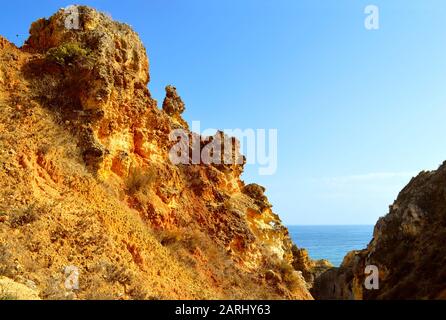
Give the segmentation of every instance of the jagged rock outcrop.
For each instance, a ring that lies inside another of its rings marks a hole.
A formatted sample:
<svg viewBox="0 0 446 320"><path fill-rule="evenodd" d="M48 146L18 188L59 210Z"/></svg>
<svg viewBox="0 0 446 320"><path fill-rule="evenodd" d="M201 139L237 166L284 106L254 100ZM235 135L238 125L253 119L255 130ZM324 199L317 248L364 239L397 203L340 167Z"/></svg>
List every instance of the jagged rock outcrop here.
<svg viewBox="0 0 446 320"><path fill-rule="evenodd" d="M150 298L213 299L246 299L250 298L287 299L311 299L303 277L291 265L293 260L292 245L288 232L272 209L260 186L246 186L240 178L246 160L238 152L236 140L219 132L213 137L202 137L187 130L187 124L181 117L185 105L173 87L168 87L163 109L159 110L147 87L149 80L147 53L138 36L129 26L113 21L107 16L87 7L79 6L79 29L66 28L67 11L61 10L49 19L42 19L32 24L29 38L22 49L0 38L0 275L12 280L32 281L42 299L146 299ZM177 142L171 139L170 132L181 127L202 150L218 141L231 145L230 151L212 149L212 156L235 160L231 162L192 164L192 154L185 157L190 163L173 164L168 154ZM66 277L64 270L70 266L79 269L79 289L67 288L64 284Z"/></svg>
<svg viewBox="0 0 446 320"><path fill-rule="evenodd" d="M446 239L446 162L438 170L427 172L422 172L416 177L403 189L385 217L379 219L375 227L373 239L366 249L349 253L345 258L340 268L330 270L323 274L317 279L313 293L316 298L321 299L446 299L446 247L444 243ZM364 288L365 274L365 267L372 264L379 268L379 290L368 290Z"/></svg>
<svg viewBox="0 0 446 320"><path fill-rule="evenodd" d="M186 110L185 105L181 98L178 94L176 88L170 85L165 87L166 96L163 102L162 108L168 115L172 117L174 121L178 122L179 126L187 129L188 127L187 122L182 119L181 114Z"/></svg>
<svg viewBox="0 0 446 320"><path fill-rule="evenodd" d="M315 260L311 259L307 250L302 248L298 248L295 244L292 248L293 258L292 264L295 269L301 271L302 275L307 283L309 289L311 289L314 285L315 280L321 275L334 267L328 260L323 259L319 260Z"/></svg>
<svg viewBox="0 0 446 320"><path fill-rule="evenodd" d="M243 187L242 192L247 195L254 199L261 210L267 209L272 207L264 193L265 193L266 189L263 187L257 184L251 184Z"/></svg>
<svg viewBox="0 0 446 320"><path fill-rule="evenodd" d="M122 167L128 169L129 163L124 155L130 153L131 143L138 134L142 140L143 132L138 132L137 128L148 127L140 122L145 120L163 127L162 117L156 122L156 103L150 96L147 86L149 79L149 66L146 51L137 34L127 25L113 21L108 16L80 5L77 9L79 16L79 25L77 29L67 28L66 23L68 12L61 10L48 19L41 19L33 23L30 30L30 36L21 51L33 54L35 58L29 61L23 68L25 75L33 88L33 92L46 107L56 111L59 118L80 140L84 159L88 165L101 174L106 175L113 169L115 173L121 171Z"/></svg>

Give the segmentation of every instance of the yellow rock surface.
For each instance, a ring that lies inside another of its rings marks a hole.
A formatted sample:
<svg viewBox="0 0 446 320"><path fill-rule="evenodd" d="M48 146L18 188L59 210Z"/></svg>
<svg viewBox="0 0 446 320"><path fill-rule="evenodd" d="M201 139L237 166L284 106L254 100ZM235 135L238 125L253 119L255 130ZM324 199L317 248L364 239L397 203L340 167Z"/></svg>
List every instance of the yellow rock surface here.
<svg viewBox="0 0 446 320"><path fill-rule="evenodd" d="M0 277L0 300L40 300L38 292L29 288L25 285L15 282L12 280L4 277Z"/></svg>

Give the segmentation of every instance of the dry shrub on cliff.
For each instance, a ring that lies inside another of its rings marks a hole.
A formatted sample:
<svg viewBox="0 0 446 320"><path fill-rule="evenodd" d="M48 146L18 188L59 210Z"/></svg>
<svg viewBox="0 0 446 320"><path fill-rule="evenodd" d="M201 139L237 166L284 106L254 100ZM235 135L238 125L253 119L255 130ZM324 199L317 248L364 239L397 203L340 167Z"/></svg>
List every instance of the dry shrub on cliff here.
<svg viewBox="0 0 446 320"><path fill-rule="evenodd" d="M162 231L156 231L155 233L161 244L169 249L176 258L183 264L189 267L195 268L197 266L197 262L193 256L196 251L199 250L206 253L206 256L214 255L212 260L223 261L220 256L215 253L216 248L215 244L210 242L209 238L207 237L201 232L197 230L164 230Z"/></svg>
<svg viewBox="0 0 446 320"><path fill-rule="evenodd" d="M197 230L195 230L186 234L183 240L184 245L186 249L187 249L191 252L194 252L197 248L210 250L212 248L207 244L208 238L203 233Z"/></svg>
<svg viewBox="0 0 446 320"><path fill-rule="evenodd" d="M199 240L193 240L190 231L180 230L164 230L162 231L156 231L155 234L156 237L164 247L168 248L172 254L179 262L188 267L195 268L197 264L196 260L191 256L196 247L193 247L193 243L195 243Z"/></svg>
<svg viewBox="0 0 446 320"><path fill-rule="evenodd" d="M4 276L9 277L13 275L14 275L15 270L12 256L10 252L12 252L11 251L8 245L4 243L0 243L0 276Z"/></svg>
<svg viewBox="0 0 446 320"><path fill-rule="evenodd" d="M115 277L115 279L111 278L107 278L107 272L103 274L99 272L97 273L87 275L87 277L81 279L81 288L87 292L85 299L88 300L100 300L104 301L109 300L115 300L119 298L120 294L118 293L119 289L123 285L117 280L124 280L126 276L122 275L124 274L119 275L120 272L125 272L122 267L120 271L118 267L112 272L118 272L109 276Z"/></svg>
<svg viewBox="0 0 446 320"><path fill-rule="evenodd" d="M283 281L287 287L290 291L293 291L300 287L302 282L301 278L299 276L297 271L288 263L283 261L279 266L279 270L281 274Z"/></svg>
<svg viewBox="0 0 446 320"><path fill-rule="evenodd" d="M183 233L177 230L164 230L162 231L157 231L156 235L160 242L163 246L168 246L173 245L181 241L183 236Z"/></svg>
<svg viewBox="0 0 446 320"><path fill-rule="evenodd" d="M61 275L54 275L54 274L49 278L47 279L43 285L43 290L41 291L41 295L44 299L51 300L71 300L66 289L64 288L63 283L64 285L64 280Z"/></svg>
<svg viewBox="0 0 446 320"><path fill-rule="evenodd" d="M134 168L132 167L127 178L126 182L126 186L127 190L130 195L134 195L140 192L146 195L148 191L153 184L156 180L156 173L152 170L149 169L145 171L139 168Z"/></svg>
<svg viewBox="0 0 446 320"><path fill-rule="evenodd" d="M277 257L275 257L270 261L263 266L264 273L267 279L271 283L277 286L281 284L285 286L289 291L293 292L298 289L305 285L303 277L299 273L290 263Z"/></svg>
<svg viewBox="0 0 446 320"><path fill-rule="evenodd" d="M180 247L191 253L192 253L197 249L208 251L213 249L215 246L215 244L210 242L209 238L200 231L198 230L177 230L171 230L157 231L156 235L162 245L168 247Z"/></svg>
<svg viewBox="0 0 446 320"><path fill-rule="evenodd" d="M142 286L138 284L129 289L128 292L132 299L133 300L157 300L156 297L152 296L150 296L147 289Z"/></svg>
<svg viewBox="0 0 446 320"><path fill-rule="evenodd" d="M12 228L17 228L34 222L38 220L39 216L37 212L36 204L32 204L27 208L23 210L12 213L10 217L10 224Z"/></svg>
<svg viewBox="0 0 446 320"><path fill-rule="evenodd" d="M151 296L147 288L146 288L139 283L134 273L128 268L124 266L112 264L107 264L105 268L105 275L106 281L113 285L114 284L118 284L126 288L127 295L133 300L151 300L156 297ZM110 297L110 290L103 290L105 293L100 295L99 298L101 300L109 300L106 294L107 292Z"/></svg>
<svg viewBox="0 0 446 320"><path fill-rule="evenodd" d="M125 267L116 265L107 265L106 270L106 277L109 282L117 282L123 285L129 285L132 281L132 274L131 274L129 269Z"/></svg>

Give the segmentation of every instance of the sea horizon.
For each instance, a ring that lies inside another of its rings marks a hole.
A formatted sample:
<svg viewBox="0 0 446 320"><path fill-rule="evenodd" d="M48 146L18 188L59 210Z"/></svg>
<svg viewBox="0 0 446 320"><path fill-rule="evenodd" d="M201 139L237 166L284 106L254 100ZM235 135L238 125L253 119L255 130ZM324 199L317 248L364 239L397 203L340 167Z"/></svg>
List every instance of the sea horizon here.
<svg viewBox="0 0 446 320"><path fill-rule="evenodd" d="M368 244L373 238L373 233L374 225L361 225L287 225L291 237L293 241L298 247L308 250L310 257L315 260L325 259L329 261L336 267L340 266L346 254L351 251L365 249Z"/></svg>

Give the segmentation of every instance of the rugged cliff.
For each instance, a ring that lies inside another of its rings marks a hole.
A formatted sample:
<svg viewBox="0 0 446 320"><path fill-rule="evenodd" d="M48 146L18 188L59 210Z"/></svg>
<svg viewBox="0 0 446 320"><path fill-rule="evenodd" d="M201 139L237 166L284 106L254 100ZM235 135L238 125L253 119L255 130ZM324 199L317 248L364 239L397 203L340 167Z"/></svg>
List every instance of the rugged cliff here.
<svg viewBox="0 0 446 320"><path fill-rule="evenodd" d="M74 29L65 27L68 13L62 9L49 19L41 19L32 24L29 38L21 49L0 37L0 277L17 287L25 286L42 299L160 299L169 298L192 299L241 299L256 298L279 299L311 299L302 275L292 267L293 259L292 243L285 228L264 195L264 189L256 184L246 185L240 179L244 162L236 147L231 155L236 160L231 164L173 164L168 155L174 143L169 137L173 130L182 128L202 147L218 139L236 146L235 140L220 133L213 137L202 137L190 132L181 115L186 107L174 87L168 85L162 109L158 108L147 87L149 80L149 64L145 49L136 33L127 25L113 21L107 16L87 7L77 7L80 14L79 27ZM79 289L65 285L67 266L79 269Z"/></svg>
<svg viewBox="0 0 446 320"><path fill-rule="evenodd" d="M342 266L337 269L331 269L317 278L313 292L315 297L319 299L446 299L446 162L438 170L430 172L422 172L403 189L387 215L379 220L375 227L373 239L365 250L350 252L344 259ZM366 290L364 286L365 274L365 268L368 264L378 266L379 274L379 290Z"/></svg>

